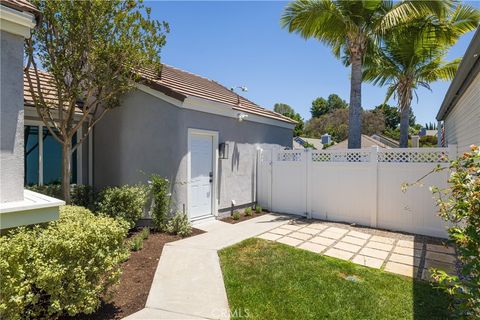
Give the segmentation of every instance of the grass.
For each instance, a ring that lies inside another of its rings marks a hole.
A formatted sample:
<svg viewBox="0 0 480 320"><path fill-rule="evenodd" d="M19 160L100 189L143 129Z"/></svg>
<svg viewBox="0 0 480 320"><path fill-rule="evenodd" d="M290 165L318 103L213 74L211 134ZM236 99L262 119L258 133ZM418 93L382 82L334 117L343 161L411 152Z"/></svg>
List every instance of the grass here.
<svg viewBox="0 0 480 320"><path fill-rule="evenodd" d="M350 262L319 255L311 252L268 241L257 239L248 239L234 246L222 250L219 254L230 307L233 318L247 317L251 319L402 319L448 319L448 297L426 282L392 274L382 271L356 265ZM358 282L347 281L347 276L354 276Z"/></svg>

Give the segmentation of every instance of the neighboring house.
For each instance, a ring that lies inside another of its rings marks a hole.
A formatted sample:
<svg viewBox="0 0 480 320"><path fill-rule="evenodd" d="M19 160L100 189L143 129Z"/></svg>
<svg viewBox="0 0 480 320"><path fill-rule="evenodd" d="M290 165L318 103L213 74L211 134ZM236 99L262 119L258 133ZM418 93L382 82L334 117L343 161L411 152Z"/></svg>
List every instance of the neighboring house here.
<svg viewBox="0 0 480 320"><path fill-rule="evenodd" d="M1 123L0 174L0 229L6 229L18 226L50 221L58 218L59 206L64 202L45 196L24 189L24 118L23 95L23 83L22 79L23 71L24 39L30 37L31 28L35 27L38 16L38 10L28 2L23 0L1 0L0 6L1 58L0 93L0 119Z"/></svg>
<svg viewBox="0 0 480 320"><path fill-rule="evenodd" d="M378 141L391 148L399 148L399 141L397 141L393 139L388 137L381 134L374 134L370 137Z"/></svg>
<svg viewBox="0 0 480 320"><path fill-rule="evenodd" d="M469 146L473 144L480 145L480 39L480 27L474 35L472 40L463 58L436 117L439 122L443 121L443 138L441 132L441 123L438 124L440 135L439 144L445 146L451 144L457 144L459 154L469 150Z"/></svg>
<svg viewBox="0 0 480 320"><path fill-rule="evenodd" d="M317 150L322 150L323 148L323 144L321 143L321 139L312 138L300 137L294 137L293 140L293 149L302 149L310 147L312 147Z"/></svg>
<svg viewBox="0 0 480 320"><path fill-rule="evenodd" d="M135 90L122 99L121 106L108 112L97 125L74 157L72 183L90 184L99 189L104 187L147 182L151 174L157 174L170 180L172 185L172 206L174 210L187 213L192 221L229 213L232 208L250 205L256 201L256 159L259 148L287 147L291 149L293 132L296 122L287 117L261 107L216 82L164 64L159 74L146 70L141 73L142 79ZM26 184L49 183L60 179L61 155L60 146L49 134L38 118L26 85L25 98L25 130L28 137L26 163ZM40 79L42 91L54 93L54 89L51 85L50 75L43 72ZM38 166L39 154L43 156L42 165Z"/></svg>
<svg viewBox="0 0 480 320"><path fill-rule="evenodd" d="M373 138L363 134L361 136L361 144L362 148L370 148L374 146L378 146L380 148L390 148L389 146ZM346 139L327 148L329 150L337 150L348 149L348 139Z"/></svg>

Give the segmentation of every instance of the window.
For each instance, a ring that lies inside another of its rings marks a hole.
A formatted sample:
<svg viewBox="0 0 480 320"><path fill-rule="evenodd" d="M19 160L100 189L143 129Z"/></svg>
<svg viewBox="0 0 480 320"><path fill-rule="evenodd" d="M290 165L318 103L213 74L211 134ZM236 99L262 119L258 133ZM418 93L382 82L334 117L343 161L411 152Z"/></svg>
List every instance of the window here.
<svg viewBox="0 0 480 320"><path fill-rule="evenodd" d="M25 185L40 184L48 184L61 183L62 155L62 145L53 137L48 128L42 125L25 125L24 149L25 161ZM77 176L78 153L77 150L72 154L71 168L71 183L78 183ZM76 134L72 140L72 146L75 146L77 139Z"/></svg>

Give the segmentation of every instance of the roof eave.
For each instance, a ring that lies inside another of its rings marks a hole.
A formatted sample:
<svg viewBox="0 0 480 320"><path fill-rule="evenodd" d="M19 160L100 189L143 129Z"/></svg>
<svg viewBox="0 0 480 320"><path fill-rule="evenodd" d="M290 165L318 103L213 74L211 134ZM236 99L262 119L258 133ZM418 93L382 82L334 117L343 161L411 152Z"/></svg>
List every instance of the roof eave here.
<svg viewBox="0 0 480 320"><path fill-rule="evenodd" d="M444 120L448 114L455 106L461 96L468 86L478 74L480 70L480 28L478 28L474 35L472 40L469 45L461 62L453 80L449 87L446 95L436 116L436 120L440 121Z"/></svg>

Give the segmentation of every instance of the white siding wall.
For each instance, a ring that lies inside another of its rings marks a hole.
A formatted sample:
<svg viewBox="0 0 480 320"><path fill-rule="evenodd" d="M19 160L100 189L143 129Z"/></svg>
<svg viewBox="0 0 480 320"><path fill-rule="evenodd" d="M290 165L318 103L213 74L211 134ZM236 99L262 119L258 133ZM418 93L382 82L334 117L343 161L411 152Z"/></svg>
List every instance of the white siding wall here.
<svg viewBox="0 0 480 320"><path fill-rule="evenodd" d="M473 144L480 145L480 73L470 85L449 114L447 116L445 120L445 128L446 140L448 144L456 144L458 147L458 152L461 153L469 150L469 146Z"/></svg>

